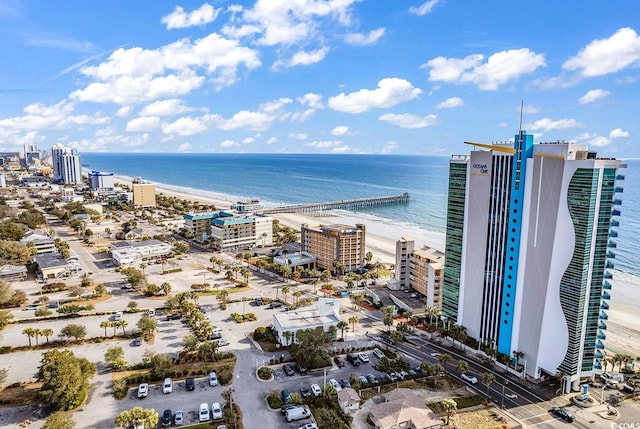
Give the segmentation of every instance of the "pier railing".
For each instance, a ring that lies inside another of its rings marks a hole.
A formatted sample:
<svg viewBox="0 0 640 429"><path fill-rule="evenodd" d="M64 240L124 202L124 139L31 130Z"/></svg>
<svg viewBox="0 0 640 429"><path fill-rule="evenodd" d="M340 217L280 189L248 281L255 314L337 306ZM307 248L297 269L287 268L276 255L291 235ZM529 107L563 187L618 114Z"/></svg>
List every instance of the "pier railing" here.
<svg viewBox="0 0 640 429"><path fill-rule="evenodd" d="M385 205L400 204L405 204L410 201L410 197L409 193L404 193L399 195L372 197L337 201L317 203L283 206L265 209L263 213L267 214L290 213L311 213L325 211L334 209L351 210L362 208L373 207Z"/></svg>

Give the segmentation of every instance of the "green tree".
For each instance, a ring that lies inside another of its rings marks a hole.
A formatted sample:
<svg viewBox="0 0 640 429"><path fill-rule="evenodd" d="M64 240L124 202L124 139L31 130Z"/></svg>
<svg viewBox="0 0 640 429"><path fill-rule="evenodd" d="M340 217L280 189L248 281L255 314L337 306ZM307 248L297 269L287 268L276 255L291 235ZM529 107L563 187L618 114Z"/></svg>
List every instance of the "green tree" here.
<svg viewBox="0 0 640 429"><path fill-rule="evenodd" d="M35 253L35 248L23 245L16 241L0 240L0 263L3 264L24 265L30 261Z"/></svg>
<svg viewBox="0 0 640 429"><path fill-rule="evenodd" d="M137 324L138 329L140 330L145 341L149 341L154 338L157 327L157 320L151 316L144 314L140 319Z"/></svg>
<svg viewBox="0 0 640 429"><path fill-rule="evenodd" d="M104 336L106 339L107 335L107 328L112 327L113 325L111 321L105 320L107 321L101 321L100 326L102 328L104 328Z"/></svg>
<svg viewBox="0 0 640 429"><path fill-rule="evenodd" d="M158 354L151 357L150 362L150 372L153 377L160 378L166 378L173 369L173 360L169 355Z"/></svg>
<svg viewBox="0 0 640 429"><path fill-rule="evenodd" d="M444 353L437 357L441 366L446 369L446 364L450 362L451 362L452 358L451 355Z"/></svg>
<svg viewBox="0 0 640 429"><path fill-rule="evenodd" d="M53 335L53 329L49 328L45 328L40 331L40 335L44 336L46 339L47 344L49 341L49 337Z"/></svg>
<svg viewBox="0 0 640 429"><path fill-rule="evenodd" d="M69 338L73 337L77 341L84 338L87 334L86 327L82 325L76 324L69 324L62 328L60 332L60 336Z"/></svg>
<svg viewBox="0 0 640 429"><path fill-rule="evenodd" d="M75 429L76 424L73 420L71 412L66 411L58 411L49 415L45 421L44 426L43 424L42 429Z"/></svg>
<svg viewBox="0 0 640 429"><path fill-rule="evenodd" d="M193 335L188 335L184 337L183 338L183 349L188 352L195 351L198 347L199 340Z"/></svg>
<svg viewBox="0 0 640 429"><path fill-rule="evenodd" d="M290 287L288 286L284 286L281 288L282 294L283 292L285 303L287 300L287 296L290 291Z"/></svg>
<svg viewBox="0 0 640 429"><path fill-rule="evenodd" d="M154 427L158 424L159 416L157 412L153 409L144 409L141 407L135 407L133 409L121 412L115 419L115 424L122 428L128 427L132 425L138 425L143 424L145 429L149 429Z"/></svg>
<svg viewBox="0 0 640 429"><path fill-rule="evenodd" d="M163 282L160 286L160 288L165 296L169 295L172 289L172 288L171 284L167 282Z"/></svg>
<svg viewBox="0 0 640 429"><path fill-rule="evenodd" d="M218 294L217 299L220 303L220 306L222 310L226 309L228 297L229 297L229 292L225 290L223 290Z"/></svg>
<svg viewBox="0 0 640 429"><path fill-rule="evenodd" d="M352 331L355 332L355 324L359 322L359 318L358 317L354 315L354 316L349 317L348 322L352 324Z"/></svg>
<svg viewBox="0 0 640 429"><path fill-rule="evenodd" d="M344 339L344 332L348 327L348 323L342 320L336 324L336 328L340 330L341 332L341 338Z"/></svg>
<svg viewBox="0 0 640 429"><path fill-rule="evenodd" d="M94 289L94 296L97 297L101 297L107 293L107 289L104 284L100 283Z"/></svg>
<svg viewBox="0 0 640 429"><path fill-rule="evenodd" d="M8 375L8 369L6 368L1 368L0 371L0 386L4 385L7 379Z"/></svg>
<svg viewBox="0 0 640 429"><path fill-rule="evenodd" d="M495 380L496 378L494 374L490 372L487 372L482 374L481 379L482 383L487 387L487 395L489 394L489 390L490 386Z"/></svg>
<svg viewBox="0 0 640 429"><path fill-rule="evenodd" d="M4 240L12 241L16 242L23 238L26 233L28 229L26 225L9 220L6 220L0 223L0 238Z"/></svg>
<svg viewBox="0 0 640 429"><path fill-rule="evenodd" d="M106 363L110 364L112 369L116 371L120 371L126 367L126 362L124 356L124 352L121 346L115 346L109 348L105 353L104 359Z"/></svg>
<svg viewBox="0 0 640 429"><path fill-rule="evenodd" d="M76 358L70 350L52 350L43 354L43 358L38 373L38 379L43 383L40 392L42 399L56 410L70 410L79 406L85 399L89 389L89 381L95 374L96 370L95 365L84 358Z"/></svg>
<svg viewBox="0 0 640 429"><path fill-rule="evenodd" d="M462 373L468 370L469 369L469 365L466 361L462 360L459 360L456 366L456 368L458 372Z"/></svg>
<svg viewBox="0 0 640 429"><path fill-rule="evenodd" d="M140 271L133 267L128 267L121 269L121 273L126 277L128 283L129 283L134 287L138 288L139 286L143 286L145 282L145 278L144 274Z"/></svg>
<svg viewBox="0 0 640 429"><path fill-rule="evenodd" d="M27 336L29 345L30 348L32 345L31 340L34 336L35 337L36 332L36 328L25 328L24 330L23 328L22 334Z"/></svg>
<svg viewBox="0 0 640 429"><path fill-rule="evenodd" d="M456 413L457 409L457 403L452 399L445 399L440 402L440 403L442 407L445 411L447 414L447 420L446 424L449 425L451 415Z"/></svg>
<svg viewBox="0 0 640 429"><path fill-rule="evenodd" d="M0 330L7 326L13 317L13 315L8 311L0 311Z"/></svg>

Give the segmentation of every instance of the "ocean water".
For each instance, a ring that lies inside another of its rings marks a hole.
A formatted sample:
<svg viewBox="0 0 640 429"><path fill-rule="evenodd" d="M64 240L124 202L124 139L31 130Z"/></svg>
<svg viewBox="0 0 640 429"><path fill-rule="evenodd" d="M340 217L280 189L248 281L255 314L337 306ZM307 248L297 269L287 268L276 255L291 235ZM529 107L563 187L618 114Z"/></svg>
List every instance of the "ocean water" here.
<svg viewBox="0 0 640 429"><path fill-rule="evenodd" d="M408 192L412 196L409 204L369 208L358 211L364 222L374 221L398 226L398 238L404 234L403 228L424 230L441 234L445 232L449 157L388 155L232 154L120 154L86 153L80 156L84 168L113 172L117 175L133 177L139 176L152 182L210 192L231 200L258 198L267 206L321 202L397 194ZM613 240L617 243L615 267L627 277L637 278L640 285L640 242L635 234L640 230L640 160L628 160L626 169L618 171L626 177L619 184L625 191L617 197L622 199L619 236Z"/></svg>

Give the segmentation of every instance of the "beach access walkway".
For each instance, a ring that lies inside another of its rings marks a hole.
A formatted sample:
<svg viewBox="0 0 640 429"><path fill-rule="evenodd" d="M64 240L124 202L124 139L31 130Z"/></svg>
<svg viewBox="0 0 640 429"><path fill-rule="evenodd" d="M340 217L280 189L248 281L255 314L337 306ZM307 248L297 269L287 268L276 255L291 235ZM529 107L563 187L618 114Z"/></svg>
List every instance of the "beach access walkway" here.
<svg viewBox="0 0 640 429"><path fill-rule="evenodd" d="M361 198L328 202L305 204L282 206L266 209L262 212L266 214L291 213L309 213L320 212L334 209L351 210L362 208L372 207L397 204L407 204L410 200L410 196L408 192L403 194L386 196Z"/></svg>

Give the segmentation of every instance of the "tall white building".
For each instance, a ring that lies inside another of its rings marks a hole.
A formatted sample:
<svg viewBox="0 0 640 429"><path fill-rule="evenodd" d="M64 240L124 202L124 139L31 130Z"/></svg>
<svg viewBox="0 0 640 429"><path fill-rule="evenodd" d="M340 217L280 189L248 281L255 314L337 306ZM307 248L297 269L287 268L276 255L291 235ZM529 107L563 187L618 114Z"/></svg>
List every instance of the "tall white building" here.
<svg viewBox="0 0 640 429"><path fill-rule="evenodd" d="M75 184L82 183L82 174L80 162L80 158L74 148L64 146L58 143L52 147L53 181L57 183L68 184Z"/></svg>
<svg viewBox="0 0 640 429"><path fill-rule="evenodd" d="M473 150L469 156L453 156L450 162L446 244L442 312L449 319L467 328L467 334L499 352L514 358L527 375L538 379L542 374L565 375L575 390L581 379L600 372L603 355L611 274L608 269L613 267L614 252L619 200L615 194L622 191L615 181L624 179L617 170L627 166L615 159L599 158L584 145L558 142L533 144L533 136L520 131L512 142L478 146L489 150Z"/></svg>

